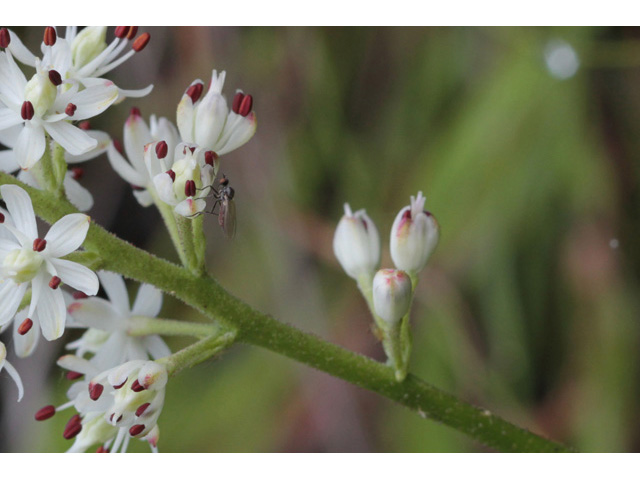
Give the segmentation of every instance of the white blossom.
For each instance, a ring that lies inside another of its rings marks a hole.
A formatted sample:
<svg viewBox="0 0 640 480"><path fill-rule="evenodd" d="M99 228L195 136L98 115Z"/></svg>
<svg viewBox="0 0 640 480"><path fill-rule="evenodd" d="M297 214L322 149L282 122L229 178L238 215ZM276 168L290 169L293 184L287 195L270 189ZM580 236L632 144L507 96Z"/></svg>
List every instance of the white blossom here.
<svg viewBox="0 0 640 480"><path fill-rule="evenodd" d="M373 275L380 261L381 249L378 231L375 225L363 209L353 213L349 205L345 202L344 209L345 213L337 226L333 241L334 253L347 274L356 280L360 277Z"/></svg>

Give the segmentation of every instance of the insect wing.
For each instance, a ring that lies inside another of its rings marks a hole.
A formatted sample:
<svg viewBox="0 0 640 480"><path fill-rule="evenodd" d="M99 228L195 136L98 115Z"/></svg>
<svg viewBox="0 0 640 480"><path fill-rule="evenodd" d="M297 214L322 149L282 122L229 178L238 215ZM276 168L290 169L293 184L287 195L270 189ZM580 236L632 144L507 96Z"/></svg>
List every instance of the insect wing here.
<svg viewBox="0 0 640 480"><path fill-rule="evenodd" d="M218 218L219 223L226 237L230 239L234 238L236 231L236 209L234 200L225 196L221 203Z"/></svg>

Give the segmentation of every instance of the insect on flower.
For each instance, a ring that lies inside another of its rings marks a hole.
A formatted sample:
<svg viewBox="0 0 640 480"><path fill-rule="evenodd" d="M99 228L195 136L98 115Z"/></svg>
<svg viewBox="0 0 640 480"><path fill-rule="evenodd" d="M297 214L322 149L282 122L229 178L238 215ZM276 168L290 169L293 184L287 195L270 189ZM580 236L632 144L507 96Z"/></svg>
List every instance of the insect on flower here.
<svg viewBox="0 0 640 480"><path fill-rule="evenodd" d="M218 180L219 188L217 189L212 185L205 187L210 189L215 200L210 212L205 212L211 214L218 216L218 222L222 229L226 237L230 239L234 238L236 230L236 211L234 199L235 192L233 188L229 186L229 179L223 174L221 179ZM215 210L219 205L219 209L216 214Z"/></svg>

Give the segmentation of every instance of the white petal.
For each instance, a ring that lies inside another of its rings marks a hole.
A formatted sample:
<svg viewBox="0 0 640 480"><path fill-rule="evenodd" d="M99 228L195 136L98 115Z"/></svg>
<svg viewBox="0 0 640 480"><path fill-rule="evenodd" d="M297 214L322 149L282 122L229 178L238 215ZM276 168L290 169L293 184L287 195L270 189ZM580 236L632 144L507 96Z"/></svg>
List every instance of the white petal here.
<svg viewBox="0 0 640 480"><path fill-rule="evenodd" d="M96 147L83 154L77 155L71 155L67 153L65 155L65 159L68 164L74 164L95 158L106 151L111 141L110 136L105 132L94 130L85 131L90 137L95 139L98 142Z"/></svg>
<svg viewBox="0 0 640 480"><path fill-rule="evenodd" d="M208 93L200 103L197 108L195 122L195 141L204 148L213 149L224 128L228 113L228 109L225 98L220 95Z"/></svg>
<svg viewBox="0 0 640 480"><path fill-rule="evenodd" d="M140 115L133 114L129 116L125 123L123 141L124 139L124 149L131 164L138 172L142 172L146 169L143 158L145 145L152 142L151 133L146 123Z"/></svg>
<svg viewBox="0 0 640 480"><path fill-rule="evenodd" d="M118 97L118 89L112 82L105 81L104 85L98 85L89 87L81 91L70 100L77 108L73 116L73 120L82 120L94 117L105 111Z"/></svg>
<svg viewBox="0 0 640 480"><path fill-rule="evenodd" d="M6 100L16 106L21 105L24 99L24 90L27 83L25 76L15 62L11 54L5 51L0 53L0 92L7 97Z"/></svg>
<svg viewBox="0 0 640 480"><path fill-rule="evenodd" d="M27 317L27 309L24 309L17 313L13 323L14 327L13 332L13 336L15 352L18 357L23 358L27 357L32 354L36 347L40 336L40 328L38 324L37 317L32 318L34 324L30 330L26 334L22 335L18 333L18 329L21 324Z"/></svg>
<svg viewBox="0 0 640 480"><path fill-rule="evenodd" d="M184 142L192 143L194 140L194 120L195 118L194 105L190 97L185 93L178 105L176 117L178 129L181 137ZM202 83L201 81L197 80L190 85L190 87L198 83Z"/></svg>
<svg viewBox="0 0 640 480"><path fill-rule="evenodd" d="M143 97L149 94L153 89L154 85L151 84L144 88L132 90L127 90L119 88L119 98L138 98Z"/></svg>
<svg viewBox="0 0 640 480"><path fill-rule="evenodd" d="M15 284L11 279L6 279L0 283L0 325L3 325L12 320L23 298L28 285L26 282L19 285Z"/></svg>
<svg viewBox="0 0 640 480"><path fill-rule="evenodd" d="M81 211L87 211L91 209L94 203L91 193L78 182L73 177L71 173L67 172L63 183L67 197L72 204Z"/></svg>
<svg viewBox="0 0 640 480"><path fill-rule="evenodd" d="M149 207L154 203L153 198L151 194L148 190L133 190L133 194L136 199L141 206L145 207Z"/></svg>
<svg viewBox="0 0 640 480"><path fill-rule="evenodd" d="M130 303L125 281L121 275L112 272L101 270L98 274L99 279L108 297L115 309L119 312L121 316L129 316L130 312Z"/></svg>
<svg viewBox="0 0 640 480"><path fill-rule="evenodd" d="M64 121L57 121L59 122L47 123L44 124L46 130L56 142L72 155L79 155L87 152L96 147L98 143L95 139L90 137L86 132Z"/></svg>
<svg viewBox="0 0 640 480"><path fill-rule="evenodd" d="M88 268L80 264L70 261L57 258L49 260L55 266L58 275L63 282L75 289L81 291L87 295L93 296L97 294L99 287L99 283L98 278L94 272Z"/></svg>
<svg viewBox="0 0 640 480"><path fill-rule="evenodd" d="M74 355L67 355L60 357L57 361L57 365L67 370L77 372L87 376L87 377L91 377L95 376L96 372L96 367L89 362L89 361Z"/></svg>
<svg viewBox="0 0 640 480"><path fill-rule="evenodd" d="M16 160L22 168L29 169L39 161L43 155L45 150L45 137L43 128L30 122L26 122L17 140L14 150Z"/></svg>
<svg viewBox="0 0 640 480"><path fill-rule="evenodd" d="M18 389L18 401L20 401L24 394L24 388L22 382L18 373L16 369L12 365L12 364L5 360L6 352L4 345L0 341L0 348L5 351L1 354L2 360L0 360L0 371L4 368L14 381Z"/></svg>
<svg viewBox="0 0 640 480"><path fill-rule="evenodd" d="M7 208L12 217L13 222L17 230L18 230L32 241L38 237L36 222L31 200L26 191L20 187L15 185L1 185L0 192L7 206Z"/></svg>
<svg viewBox="0 0 640 480"><path fill-rule="evenodd" d="M139 289L132 311L132 315L137 315L151 317L156 317L161 310L163 298L161 291L153 286L148 284L142 284Z"/></svg>
<svg viewBox="0 0 640 480"><path fill-rule="evenodd" d="M19 169L20 167L16 160L13 150L5 150L0 152L0 171L8 173L12 173Z"/></svg>
<svg viewBox="0 0 640 480"><path fill-rule="evenodd" d="M133 185L141 187L146 186L149 179L142 172L146 173L146 168L141 172L134 169L117 150L112 142L107 149L107 155L112 167L124 180Z"/></svg>
<svg viewBox="0 0 640 480"><path fill-rule="evenodd" d="M171 205L175 205L177 203L173 189L173 181L171 177L166 173L162 173L157 175L153 178L155 189L159 196L162 201Z"/></svg>
<svg viewBox="0 0 640 480"><path fill-rule="evenodd" d="M0 143L12 149L14 148L17 141L19 135L22 130L23 126L22 124L18 124L14 126L6 129L0 130Z"/></svg>
<svg viewBox="0 0 640 480"><path fill-rule="evenodd" d="M176 213L185 217L189 217L193 216L198 213L203 211L206 207L206 202L201 199L195 199L188 197L177 205L174 209L175 213Z"/></svg>
<svg viewBox="0 0 640 480"><path fill-rule="evenodd" d="M66 316L66 308L61 289L50 289L47 284L41 286L41 292L37 303L36 310L43 335L49 342L60 337L64 332ZM33 282L35 285L36 280L40 276L37 276Z"/></svg>
<svg viewBox="0 0 640 480"><path fill-rule="evenodd" d="M25 121L18 113L13 110L9 108L4 107L0 107L0 130L4 130L17 125L21 124Z"/></svg>
<svg viewBox="0 0 640 480"><path fill-rule="evenodd" d="M90 223L90 217L83 214L75 213L77 214L69 214L54 223L45 237L47 244L47 253L49 257L61 257L73 252L79 248L85 240Z"/></svg>
<svg viewBox="0 0 640 480"><path fill-rule="evenodd" d="M21 41L18 35L11 30L9 30L11 40L9 45L9 49L14 56L21 62L32 67L35 67L37 57L31 53Z"/></svg>
<svg viewBox="0 0 640 480"><path fill-rule="evenodd" d="M242 119L235 122L235 127L227 131L226 126L216 152L220 155L228 153L240 147L250 140L256 131L257 124L254 113L252 113L246 117L237 116ZM232 112L229 116L228 124L231 120L231 116L236 114Z"/></svg>
<svg viewBox="0 0 640 480"><path fill-rule="evenodd" d="M171 351L164 341L160 336L156 335L148 335L150 336L143 337L142 341L146 349L151 355L154 360L168 356L171 354Z"/></svg>
<svg viewBox="0 0 640 480"><path fill-rule="evenodd" d="M101 298L93 297L74 302L69 305L68 310L69 314L72 315L75 321L85 327L89 328L93 328L109 332L123 329L125 325L121 313L116 310L112 304Z"/></svg>

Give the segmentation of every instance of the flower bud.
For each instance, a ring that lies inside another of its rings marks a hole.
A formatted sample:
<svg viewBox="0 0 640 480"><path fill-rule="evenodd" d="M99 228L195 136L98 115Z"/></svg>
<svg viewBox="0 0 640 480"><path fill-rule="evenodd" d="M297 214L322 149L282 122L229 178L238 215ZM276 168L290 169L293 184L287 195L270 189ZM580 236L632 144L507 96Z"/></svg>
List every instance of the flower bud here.
<svg viewBox="0 0 640 480"><path fill-rule="evenodd" d="M84 66L96 57L107 47L106 40L106 35L107 27L101 26L91 26L85 28L76 35L71 45L72 58L74 67L78 69Z"/></svg>
<svg viewBox="0 0 640 480"><path fill-rule="evenodd" d="M396 217L391 230L390 247L391 255L396 268L415 274L423 268L432 252L437 244L439 236L439 230L438 223L432 215L424 209L425 198L420 191L416 197L411 196L411 205L404 207Z"/></svg>
<svg viewBox="0 0 640 480"><path fill-rule="evenodd" d="M409 312L412 298L412 285L410 277L403 271L392 269L382 269L377 272L373 281L373 301L376 315L386 322L388 327L392 327L398 324L401 319Z"/></svg>
<svg viewBox="0 0 640 480"><path fill-rule="evenodd" d="M376 227L372 220L368 217L364 209L352 213L349 204L344 204L345 213L339 223L335 233L333 243L334 253L346 273L356 280L361 276L365 275L372 276L379 263L381 252L379 235Z"/></svg>

